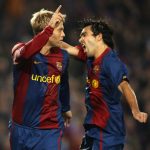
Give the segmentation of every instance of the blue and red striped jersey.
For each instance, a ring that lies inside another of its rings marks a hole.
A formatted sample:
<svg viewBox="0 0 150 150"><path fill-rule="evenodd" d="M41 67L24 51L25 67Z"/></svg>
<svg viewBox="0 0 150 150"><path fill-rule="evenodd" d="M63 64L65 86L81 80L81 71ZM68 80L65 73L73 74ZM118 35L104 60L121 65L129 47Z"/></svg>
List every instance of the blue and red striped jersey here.
<svg viewBox="0 0 150 150"><path fill-rule="evenodd" d="M59 48L54 48L50 50L51 53L47 55L44 55L40 53L41 48L45 45L51 35L52 35L53 31L50 27L46 27L42 32L35 36L32 40L27 43L19 43L15 45L12 51L14 64L13 67L14 92L14 96L12 112L12 121L18 124L34 128L46 129L55 128L59 128L63 126L64 120L63 122L62 112L66 112L66 111L70 110L69 95L68 72L68 64L69 58L67 52Z"/></svg>
<svg viewBox="0 0 150 150"><path fill-rule="evenodd" d="M115 52L109 48L104 51L98 58L94 60L94 58L88 58L81 48L78 54L78 58L87 61L87 70L88 70L87 74L86 95L85 100L87 111L87 113L84 124L87 125L94 125L103 129L107 132L113 135L118 135L123 136L125 135L125 131L123 115L123 111L121 103L121 93L118 89L119 84L125 79L127 79L128 74L127 71L125 64L120 60Z"/></svg>

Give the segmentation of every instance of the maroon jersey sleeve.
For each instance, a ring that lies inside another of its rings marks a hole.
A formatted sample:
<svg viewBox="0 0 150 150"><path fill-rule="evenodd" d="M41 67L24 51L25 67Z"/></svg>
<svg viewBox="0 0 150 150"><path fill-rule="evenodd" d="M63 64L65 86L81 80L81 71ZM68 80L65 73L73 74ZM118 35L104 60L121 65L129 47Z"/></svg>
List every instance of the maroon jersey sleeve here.
<svg viewBox="0 0 150 150"><path fill-rule="evenodd" d="M51 35L52 35L53 31L53 27L52 29L49 25L48 27L46 27L43 31L36 35L33 39L26 43L18 43L13 47L12 51L13 61L16 62L20 61L22 59L28 59L40 51L43 46L45 45Z"/></svg>
<svg viewBox="0 0 150 150"><path fill-rule="evenodd" d="M86 61L87 57L87 55L84 51L84 50L81 45L79 45L75 47L79 49L79 51L77 57L79 59L83 61Z"/></svg>

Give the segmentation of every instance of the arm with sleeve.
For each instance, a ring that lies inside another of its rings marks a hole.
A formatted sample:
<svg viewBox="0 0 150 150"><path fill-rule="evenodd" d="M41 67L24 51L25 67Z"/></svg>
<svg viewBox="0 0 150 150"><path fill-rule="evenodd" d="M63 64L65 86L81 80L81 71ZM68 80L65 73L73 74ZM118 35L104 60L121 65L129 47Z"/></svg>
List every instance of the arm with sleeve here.
<svg viewBox="0 0 150 150"><path fill-rule="evenodd" d="M33 39L26 43L18 43L13 47L12 52L13 61L16 62L17 62L23 59L28 59L40 51L43 46L45 45L51 35L52 35L53 31L53 27L52 29L49 25L48 27L46 27L43 31L36 35Z"/></svg>
<svg viewBox="0 0 150 150"><path fill-rule="evenodd" d="M143 112L140 111L139 108L136 96L133 90L128 82L127 74L127 70L125 66L119 59L120 58L115 57L111 57L109 61L107 59L106 64L106 68L112 81L116 88L118 88L121 92L125 98L130 107L131 110L134 118L140 122L145 123L147 120L147 113Z"/></svg>
<svg viewBox="0 0 150 150"><path fill-rule="evenodd" d="M113 85L117 88L118 88L119 84L123 81L125 80L128 81L128 72L126 67L124 63L122 62L121 61L117 56L111 56L113 57L108 57L110 58L106 60L105 63L105 70L109 76L109 77L111 80Z"/></svg>

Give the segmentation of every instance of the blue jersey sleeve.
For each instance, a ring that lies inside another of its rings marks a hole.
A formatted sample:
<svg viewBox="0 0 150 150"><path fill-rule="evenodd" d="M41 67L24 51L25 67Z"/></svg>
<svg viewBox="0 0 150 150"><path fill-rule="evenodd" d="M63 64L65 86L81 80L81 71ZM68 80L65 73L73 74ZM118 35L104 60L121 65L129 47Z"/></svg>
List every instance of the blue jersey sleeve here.
<svg viewBox="0 0 150 150"><path fill-rule="evenodd" d="M124 80L128 80L128 72L126 66L117 56L118 55L112 55L114 56L107 57L107 60L106 58L104 63L105 69L105 71L108 77L112 82L113 85L117 87L118 87L119 84Z"/></svg>
<svg viewBox="0 0 150 150"><path fill-rule="evenodd" d="M61 79L60 92L60 100L62 108L62 112L66 112L70 110L70 92L69 88L68 73L68 62L67 60L64 72Z"/></svg>

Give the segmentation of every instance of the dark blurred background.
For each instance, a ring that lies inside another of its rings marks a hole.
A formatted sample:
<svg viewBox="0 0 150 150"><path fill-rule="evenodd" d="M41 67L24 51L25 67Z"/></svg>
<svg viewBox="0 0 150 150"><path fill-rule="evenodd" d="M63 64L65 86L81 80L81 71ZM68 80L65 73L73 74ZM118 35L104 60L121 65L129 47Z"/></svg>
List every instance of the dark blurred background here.
<svg viewBox="0 0 150 150"><path fill-rule="evenodd" d="M78 44L79 32L77 24L77 21L88 17L100 17L100 16L108 18L113 26L115 33L114 37L116 45L116 48L123 62L126 63L129 71L129 77L131 85L136 92L139 104L141 110L150 114L150 0L0 0L0 27L1 31L0 34L0 150L9 150L8 129L7 127L11 112L11 108L13 97L11 48L18 41L27 41L31 39L33 35L30 25L30 19L33 13L43 8L55 11L59 4L63 4L62 12L67 14L67 19L65 25L65 31L66 35L65 40L66 41L73 45ZM63 142L62 150L77 150L84 132L82 125L83 119L85 115L84 99L85 71L85 65L71 57L69 70L70 74L71 107L72 105L73 117L71 127L66 130ZM141 124L134 120L128 106L124 100L122 100L125 113L125 120L127 131L127 138L124 150L150 150L150 122L148 118L148 124Z"/></svg>

